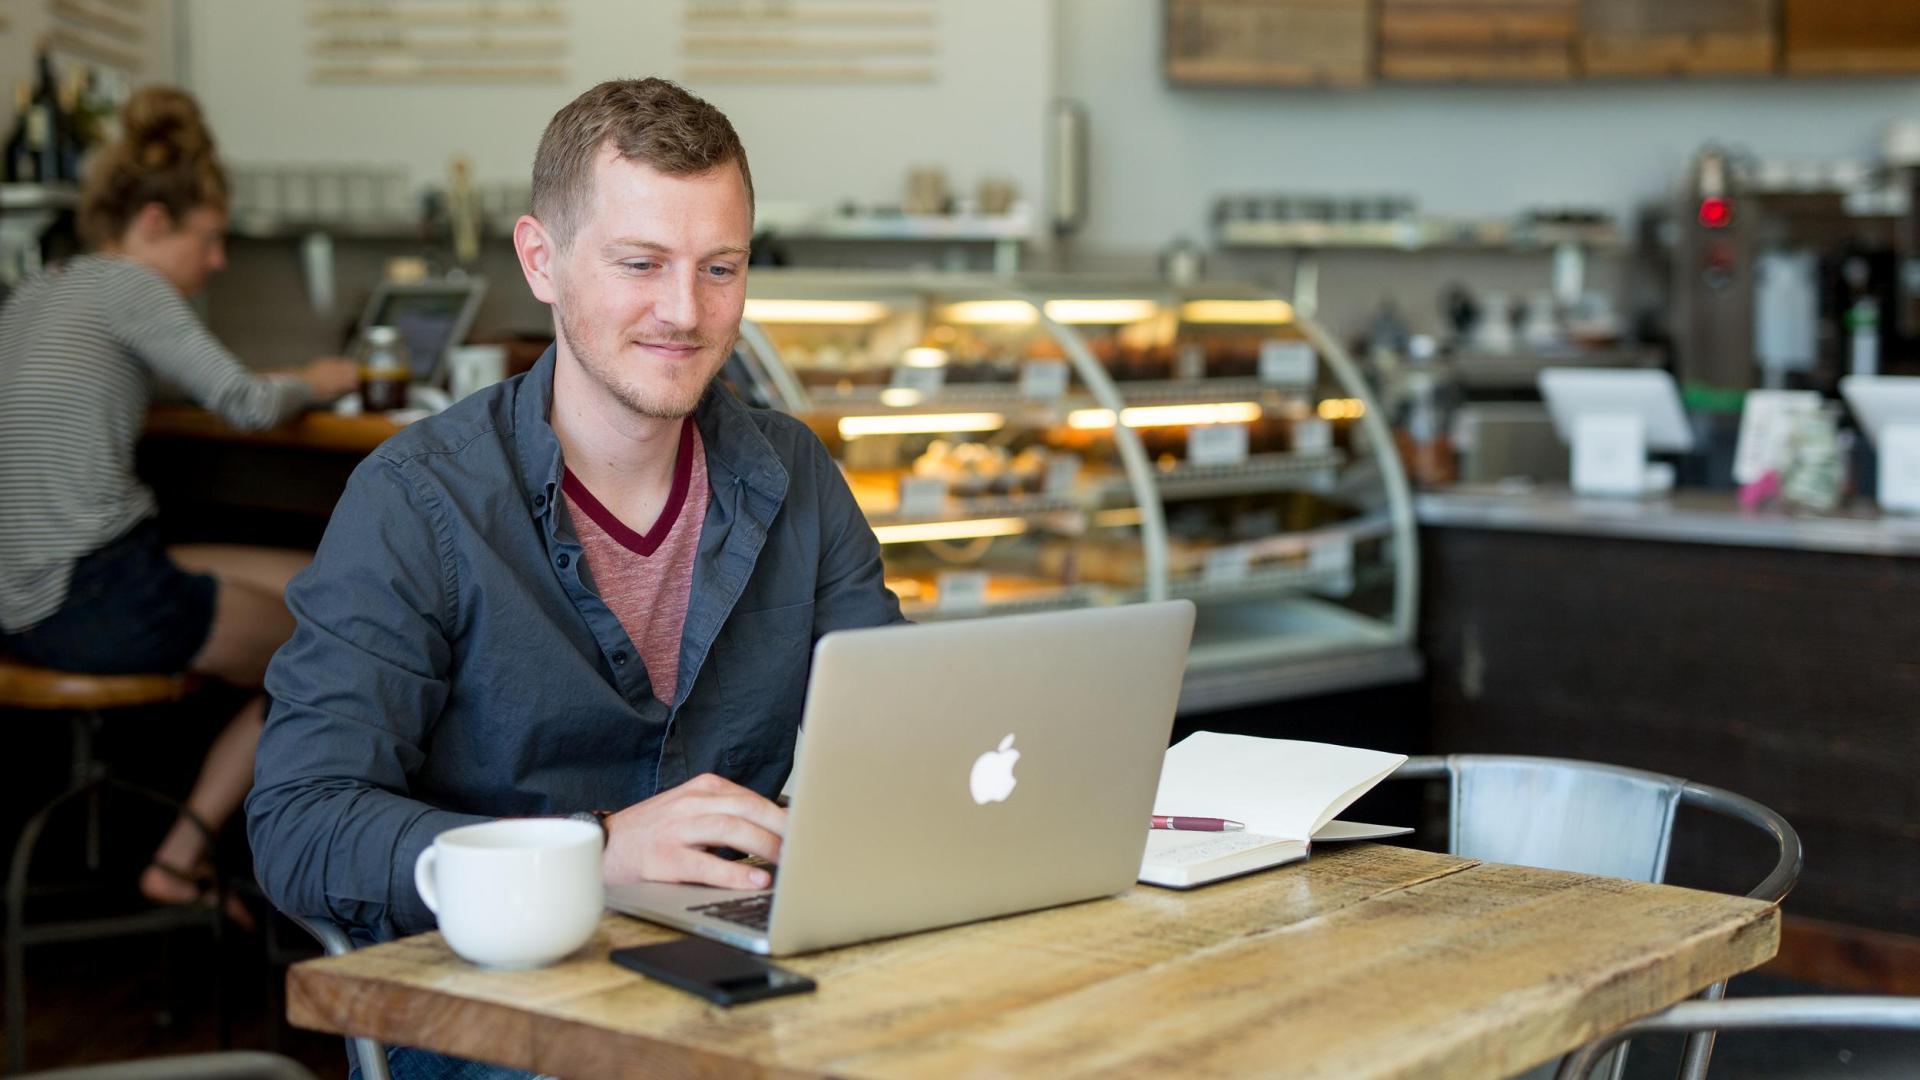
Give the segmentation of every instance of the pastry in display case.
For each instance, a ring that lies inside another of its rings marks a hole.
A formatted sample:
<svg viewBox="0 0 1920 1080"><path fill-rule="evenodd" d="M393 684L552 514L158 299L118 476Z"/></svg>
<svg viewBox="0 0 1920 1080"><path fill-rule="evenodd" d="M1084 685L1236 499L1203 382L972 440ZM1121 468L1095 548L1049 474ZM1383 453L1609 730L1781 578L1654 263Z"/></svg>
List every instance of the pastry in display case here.
<svg viewBox="0 0 1920 1080"><path fill-rule="evenodd" d="M1082 431L1068 423L1075 407L1118 403L1096 364L1071 358L1063 333L1002 282L953 276L788 274L755 271L736 363L765 372L764 383L780 382L773 403L804 419L835 455L883 547L887 578L910 618L927 619L1122 602L1150 588L1139 532L1147 526L1138 498L1150 492L1144 450L1131 430Z"/></svg>
<svg viewBox="0 0 1920 1080"><path fill-rule="evenodd" d="M834 453L883 545L887 579L911 619L927 619L1188 596L1201 606L1181 707L1190 712L1417 677L1420 662L1411 647L1416 563L1410 498L1385 425L1344 350L1282 299L1252 285L1168 283L1072 276L1000 277L756 270L731 376L742 396L801 416Z"/></svg>

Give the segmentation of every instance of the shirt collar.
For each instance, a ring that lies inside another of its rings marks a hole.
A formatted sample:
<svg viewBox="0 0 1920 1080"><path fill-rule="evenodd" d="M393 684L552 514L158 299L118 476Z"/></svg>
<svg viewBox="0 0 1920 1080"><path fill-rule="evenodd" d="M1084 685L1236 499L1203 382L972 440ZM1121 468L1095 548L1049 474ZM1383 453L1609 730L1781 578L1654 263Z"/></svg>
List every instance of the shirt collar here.
<svg viewBox="0 0 1920 1080"><path fill-rule="evenodd" d="M783 500L789 477L774 448L754 421L746 405L717 383L704 397L693 415L706 449L710 485L718 489L721 484L741 483L775 506ZM551 344L516 387L513 408L514 436L529 512L537 518L547 513L560 496L564 468L560 445L550 423L556 353Z"/></svg>

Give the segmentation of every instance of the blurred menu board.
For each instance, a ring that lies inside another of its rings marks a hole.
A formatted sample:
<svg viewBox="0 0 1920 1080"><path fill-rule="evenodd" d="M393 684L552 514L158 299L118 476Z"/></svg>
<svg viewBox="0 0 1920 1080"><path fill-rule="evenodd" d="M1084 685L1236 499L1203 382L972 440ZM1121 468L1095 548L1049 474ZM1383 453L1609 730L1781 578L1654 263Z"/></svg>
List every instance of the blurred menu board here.
<svg viewBox="0 0 1920 1080"><path fill-rule="evenodd" d="M1166 0L1166 72L1176 84L1359 85L1370 80L1374 26L1372 0Z"/></svg>
<svg viewBox="0 0 1920 1080"><path fill-rule="evenodd" d="M1778 50L1777 0L1583 0L1580 49L1582 70L1592 76L1730 75L1767 74L1773 70Z"/></svg>
<svg viewBox="0 0 1920 1080"><path fill-rule="evenodd" d="M1863 74L1908 73L1920 71L1920 0L1785 0L1784 35L1785 64L1791 74Z"/></svg>
<svg viewBox="0 0 1920 1080"><path fill-rule="evenodd" d="M937 79L939 12L936 0L682 0L681 77L692 84L727 83L842 85L931 83Z"/></svg>
<svg viewBox="0 0 1920 1080"><path fill-rule="evenodd" d="M55 51L78 58L90 64L101 65L129 73L138 72L143 66L143 57L150 45L145 0L51 0L47 9L50 19L47 41Z"/></svg>
<svg viewBox="0 0 1920 1080"><path fill-rule="evenodd" d="M326 84L403 84L486 85L565 82L569 0L310 0L308 23L311 82Z"/></svg>
<svg viewBox="0 0 1920 1080"><path fill-rule="evenodd" d="M1580 21L1580 0L1380 0L1380 66L1382 77L1404 81L1569 81L1574 75L1574 44Z"/></svg>

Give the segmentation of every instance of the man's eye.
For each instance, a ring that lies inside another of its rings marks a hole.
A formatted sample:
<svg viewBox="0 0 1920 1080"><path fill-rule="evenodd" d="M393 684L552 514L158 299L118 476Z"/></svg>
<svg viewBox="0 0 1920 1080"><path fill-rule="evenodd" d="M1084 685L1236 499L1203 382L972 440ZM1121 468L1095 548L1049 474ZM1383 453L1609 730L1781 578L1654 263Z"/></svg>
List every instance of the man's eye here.
<svg viewBox="0 0 1920 1080"><path fill-rule="evenodd" d="M717 278L725 278L734 276L735 272L734 268L727 266L712 266L708 268L711 275Z"/></svg>
<svg viewBox="0 0 1920 1080"><path fill-rule="evenodd" d="M652 261L641 260L637 261L629 261L622 264L626 269L638 272L647 271L656 268L658 264Z"/></svg>

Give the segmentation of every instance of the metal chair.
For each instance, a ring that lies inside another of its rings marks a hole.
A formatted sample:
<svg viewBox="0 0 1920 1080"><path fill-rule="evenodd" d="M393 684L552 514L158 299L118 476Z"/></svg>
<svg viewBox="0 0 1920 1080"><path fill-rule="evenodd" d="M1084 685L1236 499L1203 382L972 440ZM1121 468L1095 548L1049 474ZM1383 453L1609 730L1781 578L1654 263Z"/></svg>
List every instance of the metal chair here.
<svg viewBox="0 0 1920 1080"><path fill-rule="evenodd" d="M288 913L287 917L316 939L328 956L339 956L353 951L355 946L342 928L329 920L295 915ZM362 1080L391 1080L385 1049L379 1042L370 1038L355 1037L350 1040L359 1065Z"/></svg>
<svg viewBox="0 0 1920 1080"><path fill-rule="evenodd" d="M251 1051L228 1052L147 1059L37 1072L23 1076L19 1080L318 1080L311 1072L293 1060L277 1055Z"/></svg>
<svg viewBox="0 0 1920 1080"><path fill-rule="evenodd" d="M5 886L6 917L4 946L5 1020L8 1071L19 1071L25 1068L25 951L29 946L168 931L182 926L209 926L217 952L222 939L224 888L217 877L213 906L160 908L130 915L26 924L25 902L31 893L67 891L29 884L28 877L34 851L51 818L69 803L83 799L86 813L84 858L89 873L99 872L101 860L101 797L106 792L117 791L199 824L177 799L114 778L94 756L93 745L109 709L178 703L197 688L197 680L189 674L90 675L42 668L0 654L0 709L65 714L72 738L69 787L30 816L16 838ZM226 1036L223 980L215 978L223 1046ZM212 834L200 825L212 849Z"/></svg>
<svg viewBox="0 0 1920 1080"><path fill-rule="evenodd" d="M1773 838L1779 854L1772 870L1747 896L1773 903L1781 901L1797 882L1803 860L1797 834L1781 816L1757 802L1725 790L1643 770L1566 759L1493 755L1412 758L1393 774L1393 779L1448 780L1450 787L1449 852L1477 859L1654 882L1664 879L1674 819L1681 804L1700 808L1756 826ZM1715 1038L1710 1030L1689 1036L1680 1074L1683 1080L1703 1080ZM1607 1074L1617 1080L1624 1068L1624 1050L1614 1054ZM1715 1001L1726 993L1724 980L1703 991L1702 998Z"/></svg>
<svg viewBox="0 0 1920 1080"><path fill-rule="evenodd" d="M1920 1031L1920 999L1905 997L1844 996L1803 996L1684 1002L1615 1031L1566 1056L1557 1074L1557 1080L1585 1080L1599 1057L1624 1041L1643 1035L1673 1032L1712 1036L1715 1031L1735 1031L1826 1028Z"/></svg>

